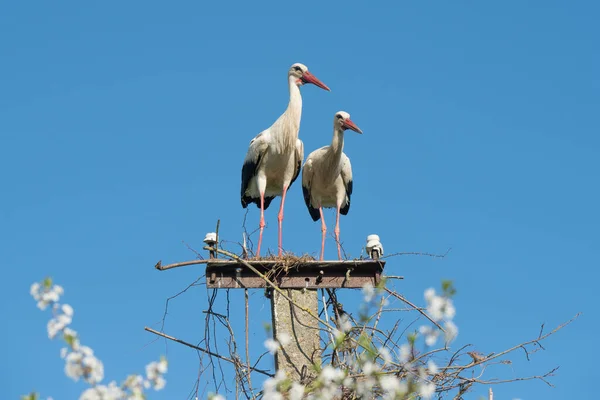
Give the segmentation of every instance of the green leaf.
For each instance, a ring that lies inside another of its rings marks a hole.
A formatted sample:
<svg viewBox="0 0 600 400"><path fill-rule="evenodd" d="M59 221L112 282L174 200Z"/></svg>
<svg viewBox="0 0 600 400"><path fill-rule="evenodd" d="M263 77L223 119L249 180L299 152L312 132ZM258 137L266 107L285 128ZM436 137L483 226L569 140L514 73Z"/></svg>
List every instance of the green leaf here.
<svg viewBox="0 0 600 400"><path fill-rule="evenodd" d="M388 279L384 276L382 276L376 287L380 291L381 291L385 288L387 280Z"/></svg>
<svg viewBox="0 0 600 400"><path fill-rule="evenodd" d="M284 379L279 385L280 392L286 392L290 389L292 385L292 381L289 379Z"/></svg>
<svg viewBox="0 0 600 400"><path fill-rule="evenodd" d="M74 344L75 340L75 337L72 335L64 334L63 339L64 337L65 342L72 348Z"/></svg>
<svg viewBox="0 0 600 400"><path fill-rule="evenodd" d="M375 359L376 358L378 354L377 350L371 341L366 333L367 332L363 332L358 339L358 343L367 351L367 355L371 361Z"/></svg>
<svg viewBox="0 0 600 400"><path fill-rule="evenodd" d="M340 334L334 339L335 341L334 345L336 350L343 344L346 338L347 334Z"/></svg>
<svg viewBox="0 0 600 400"><path fill-rule="evenodd" d="M417 338L417 333L415 332L410 334L409 334L407 339L408 339L409 344L412 346L414 346L415 343Z"/></svg>
<svg viewBox="0 0 600 400"><path fill-rule="evenodd" d="M318 374L320 374L322 368L320 364L316 363L313 363L312 365L312 369Z"/></svg>
<svg viewBox="0 0 600 400"><path fill-rule="evenodd" d="M51 277L46 277L43 282L43 287L46 289L50 289L52 285L53 282Z"/></svg>
<svg viewBox="0 0 600 400"><path fill-rule="evenodd" d="M272 326L271 324L267 322L263 322L263 327L267 333L268 334L270 334Z"/></svg>
<svg viewBox="0 0 600 400"><path fill-rule="evenodd" d="M454 288L453 281L451 280L443 280L442 283L442 289L445 295L449 297L453 297L456 293L456 289Z"/></svg>

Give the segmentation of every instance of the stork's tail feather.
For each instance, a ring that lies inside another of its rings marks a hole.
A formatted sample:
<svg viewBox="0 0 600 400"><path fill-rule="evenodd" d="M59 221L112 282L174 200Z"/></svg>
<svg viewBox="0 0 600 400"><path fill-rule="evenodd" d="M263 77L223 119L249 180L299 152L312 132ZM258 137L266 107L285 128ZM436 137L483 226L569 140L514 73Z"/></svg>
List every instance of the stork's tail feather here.
<svg viewBox="0 0 600 400"><path fill-rule="evenodd" d="M248 196L243 196L241 199L241 203L243 208L247 208L248 205L253 203L257 205L255 206L260 209L260 199L259 197L255 198ZM275 197L265 197L264 202L264 210L266 210L269 206Z"/></svg>
<svg viewBox="0 0 600 400"><path fill-rule="evenodd" d="M340 213L343 215L347 215L349 211L351 202L350 201L350 196L348 196L346 205L340 209Z"/></svg>
<svg viewBox="0 0 600 400"><path fill-rule="evenodd" d="M308 210L312 218L315 222L319 220L320 218L320 214L319 210L310 206L309 205Z"/></svg>
<svg viewBox="0 0 600 400"><path fill-rule="evenodd" d="M320 214L319 210L312 207L311 202L310 193L307 187L303 185L302 189L303 191L303 196L308 210L313 220L314 221L318 221L320 218Z"/></svg>

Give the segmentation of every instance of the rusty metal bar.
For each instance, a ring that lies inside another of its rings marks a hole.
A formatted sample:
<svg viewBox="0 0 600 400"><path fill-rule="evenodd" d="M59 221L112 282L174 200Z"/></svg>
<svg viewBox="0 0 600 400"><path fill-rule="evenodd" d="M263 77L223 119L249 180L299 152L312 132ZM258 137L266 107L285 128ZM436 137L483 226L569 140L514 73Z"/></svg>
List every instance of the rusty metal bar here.
<svg viewBox="0 0 600 400"><path fill-rule="evenodd" d="M334 261L305 261L286 267L282 261L270 260L268 261L248 261L251 265L262 273L267 274L280 288L307 289L330 288L362 288L365 283L378 284L386 261L376 260ZM232 260L223 260L215 259L208 262L206 268L207 288L267 288L266 282L242 264Z"/></svg>

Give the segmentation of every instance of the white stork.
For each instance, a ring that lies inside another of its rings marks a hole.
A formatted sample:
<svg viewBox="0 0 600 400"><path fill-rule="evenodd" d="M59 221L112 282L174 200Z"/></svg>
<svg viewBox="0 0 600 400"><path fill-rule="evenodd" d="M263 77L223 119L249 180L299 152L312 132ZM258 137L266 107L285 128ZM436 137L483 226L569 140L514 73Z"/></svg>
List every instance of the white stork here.
<svg viewBox="0 0 600 400"><path fill-rule="evenodd" d="M303 143L298 138L302 108L302 99L299 87L306 83L310 83L330 92L328 87L308 71L305 65L296 62L288 71L288 79L290 98L286 111L267 129L258 134L251 142L242 167L241 186L241 204L244 209L251 203L255 203L261 210L260 221L260 232L256 255L259 257L265 223L264 212L276 196L282 196L278 219L279 226L278 235L278 255L282 256L282 227L284 204L287 191L299 175L304 156Z"/></svg>
<svg viewBox="0 0 600 400"><path fill-rule="evenodd" d="M344 131L349 129L362 134L361 130L350 119L350 115L342 110L335 114L334 121L334 131L331 145L320 148L309 154L302 170L302 183L304 199L309 212L314 221L322 220L322 244L320 257L323 261L326 229L322 208L336 208L336 225L334 230L338 252L338 258L342 260L339 236L340 231L339 226L340 214L347 215L350 207L351 194L353 189L352 172L350 160L343 152L344 136Z"/></svg>

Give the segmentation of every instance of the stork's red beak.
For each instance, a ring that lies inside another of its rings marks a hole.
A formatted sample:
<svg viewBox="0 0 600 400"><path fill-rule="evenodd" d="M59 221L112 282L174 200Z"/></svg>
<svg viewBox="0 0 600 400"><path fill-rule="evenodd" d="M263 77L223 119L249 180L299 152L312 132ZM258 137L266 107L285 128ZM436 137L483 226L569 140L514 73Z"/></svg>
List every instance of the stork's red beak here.
<svg viewBox="0 0 600 400"><path fill-rule="evenodd" d="M355 123L349 119L347 119L343 121L342 126L347 129L350 129L360 134L362 134L363 133L361 129L357 127Z"/></svg>
<svg viewBox="0 0 600 400"><path fill-rule="evenodd" d="M304 71L302 78L301 78L304 83L310 83L315 85L325 90L330 91L330 89L322 82L312 74L308 71L306 71L305 73Z"/></svg>

